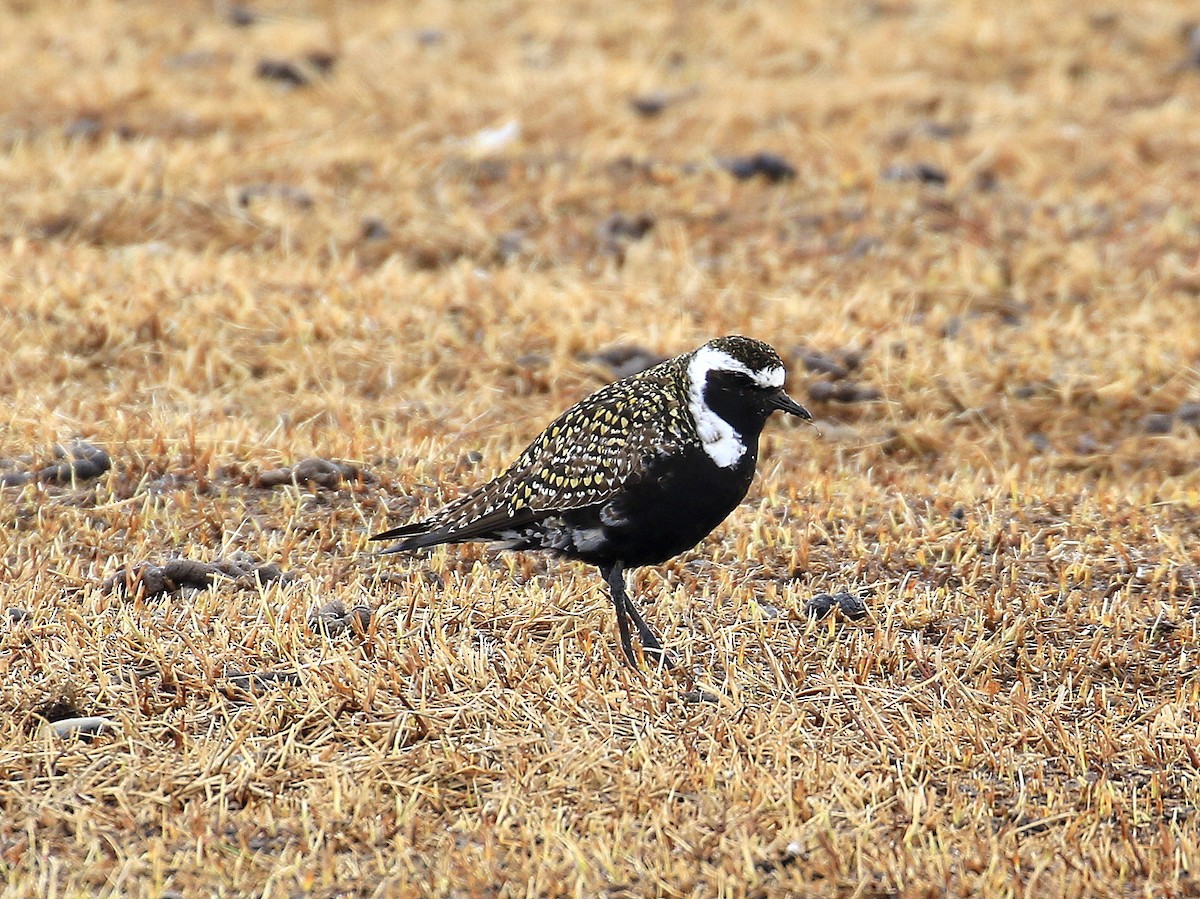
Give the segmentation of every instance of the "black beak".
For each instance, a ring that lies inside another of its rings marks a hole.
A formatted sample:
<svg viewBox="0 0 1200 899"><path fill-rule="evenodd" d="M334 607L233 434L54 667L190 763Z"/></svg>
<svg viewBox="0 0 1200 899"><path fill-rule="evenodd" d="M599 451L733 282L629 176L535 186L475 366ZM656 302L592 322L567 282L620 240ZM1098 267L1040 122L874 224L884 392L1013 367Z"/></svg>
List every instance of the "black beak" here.
<svg viewBox="0 0 1200 899"><path fill-rule="evenodd" d="M774 409L778 409L792 415L794 415L808 421L812 421L812 416L809 411L790 397L780 388L769 400L769 406Z"/></svg>

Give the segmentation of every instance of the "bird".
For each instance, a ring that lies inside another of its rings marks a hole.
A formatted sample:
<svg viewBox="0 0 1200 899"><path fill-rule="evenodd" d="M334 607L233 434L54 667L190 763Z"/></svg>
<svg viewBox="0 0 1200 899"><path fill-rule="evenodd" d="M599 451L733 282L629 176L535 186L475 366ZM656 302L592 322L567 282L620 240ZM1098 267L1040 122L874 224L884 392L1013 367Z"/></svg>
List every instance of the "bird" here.
<svg viewBox="0 0 1200 899"><path fill-rule="evenodd" d="M812 414L784 391L785 369L779 354L765 342L738 335L713 338L695 349L608 384L563 412L498 476L421 519L371 536L373 541L396 540L383 554L413 551L438 545L485 541L497 549L542 551L597 566L610 591L624 660L634 669L639 665L631 642L631 625L637 631L645 656L671 669L674 663L629 596L624 574L632 568L663 563L699 544L738 506L748 492L757 464L759 437L768 418L777 410L811 422Z"/></svg>

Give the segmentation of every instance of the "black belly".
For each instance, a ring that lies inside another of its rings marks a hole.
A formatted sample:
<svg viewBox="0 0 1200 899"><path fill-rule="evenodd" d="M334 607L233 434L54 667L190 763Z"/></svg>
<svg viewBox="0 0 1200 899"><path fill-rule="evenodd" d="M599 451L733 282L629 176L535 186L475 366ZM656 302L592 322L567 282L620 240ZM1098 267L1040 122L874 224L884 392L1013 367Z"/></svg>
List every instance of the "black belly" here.
<svg viewBox="0 0 1200 899"><path fill-rule="evenodd" d="M569 525L582 528L602 527L604 539L601 544L585 551L570 549L563 552L567 556L602 565L620 561L627 567L659 564L695 546L725 519L745 497L754 474L757 448L752 445L734 468L720 468L701 450L663 460L657 471L629 489L615 504L619 519L610 524L604 522L600 507L579 510L564 517Z"/></svg>

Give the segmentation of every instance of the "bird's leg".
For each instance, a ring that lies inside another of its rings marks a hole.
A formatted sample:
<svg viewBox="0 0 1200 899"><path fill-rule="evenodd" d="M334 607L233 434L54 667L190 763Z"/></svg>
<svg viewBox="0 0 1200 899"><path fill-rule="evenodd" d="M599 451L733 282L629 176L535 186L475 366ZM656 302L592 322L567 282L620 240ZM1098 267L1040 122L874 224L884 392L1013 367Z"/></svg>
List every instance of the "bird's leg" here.
<svg viewBox="0 0 1200 899"><path fill-rule="evenodd" d="M675 666L670 656L663 648L661 644L653 632L643 620L631 600L627 600L627 610L637 628L646 653L662 663L667 670L672 670Z"/></svg>
<svg viewBox="0 0 1200 899"><path fill-rule="evenodd" d="M674 664L670 657L664 650L659 640L644 620L631 597L626 595L625 601L627 613L634 623L638 631L639 637L648 656L653 656L663 664L667 670L673 670Z"/></svg>
<svg viewBox="0 0 1200 899"><path fill-rule="evenodd" d="M632 667L637 668L637 660L632 648L628 612L628 599L625 588L623 565L619 561L609 566L601 566L601 572L609 586L611 596L615 609L622 649L628 664Z"/></svg>

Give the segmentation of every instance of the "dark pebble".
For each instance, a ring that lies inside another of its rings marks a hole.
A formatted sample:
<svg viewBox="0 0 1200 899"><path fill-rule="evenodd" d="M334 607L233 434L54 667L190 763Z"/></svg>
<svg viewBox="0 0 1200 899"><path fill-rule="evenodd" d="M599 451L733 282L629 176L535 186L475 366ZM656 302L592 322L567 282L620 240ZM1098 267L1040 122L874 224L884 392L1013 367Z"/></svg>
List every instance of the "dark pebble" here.
<svg viewBox="0 0 1200 899"><path fill-rule="evenodd" d="M331 73L336 65L337 59L336 55L325 51L313 51L306 55L305 60L315 71L322 75L327 75Z"/></svg>
<svg viewBox="0 0 1200 899"><path fill-rule="evenodd" d="M647 369L664 361L665 357L644 348L632 345L618 345L598 352L589 357L592 360L603 364L612 370L613 378L620 379Z"/></svg>
<svg viewBox="0 0 1200 899"><path fill-rule="evenodd" d="M499 235L496 241L495 256L501 262L507 262L518 257L524 248L525 238L525 232L519 229L513 229Z"/></svg>
<svg viewBox="0 0 1200 899"><path fill-rule="evenodd" d="M1173 417L1171 414L1159 413L1152 413L1143 417L1141 421L1141 428L1145 433L1155 435L1160 435L1169 433L1173 424Z"/></svg>
<svg viewBox="0 0 1200 899"><path fill-rule="evenodd" d="M256 67L255 74L259 79L275 81L297 87L308 86L309 78L299 65L291 61L274 59L264 59L259 61Z"/></svg>
<svg viewBox="0 0 1200 899"><path fill-rule="evenodd" d="M328 602L310 614L309 619L310 630L331 638L349 629L359 633L365 633L371 624L372 610L364 605L358 605L348 611L343 601L334 599Z"/></svg>
<svg viewBox="0 0 1200 899"><path fill-rule="evenodd" d="M318 458L308 458L293 466L267 470L259 473L254 480L254 486L266 488L289 485L335 489L345 481L355 480L360 474L359 469L352 465Z"/></svg>
<svg viewBox="0 0 1200 899"><path fill-rule="evenodd" d="M818 381L809 386L808 391L811 398L815 401L821 402L830 401L848 403L871 401L882 398L880 391L873 387L859 385L846 381L829 382L825 381Z"/></svg>
<svg viewBox="0 0 1200 899"><path fill-rule="evenodd" d="M434 28L424 28L418 30L415 34L415 40L420 46L429 47L437 46L444 43L446 36L445 32L440 29Z"/></svg>
<svg viewBox="0 0 1200 899"><path fill-rule="evenodd" d="M325 76L331 73L336 63L336 56L327 52L315 51L307 54L302 62L280 59L268 58L260 60L256 66L255 75L260 79L274 81L294 87L306 87L312 82L313 76Z"/></svg>
<svg viewBox="0 0 1200 899"><path fill-rule="evenodd" d="M922 124L918 130L922 135L935 140L948 140L961 134L967 130L964 126L930 121Z"/></svg>
<svg viewBox="0 0 1200 899"><path fill-rule="evenodd" d="M254 672L244 672L230 671L225 674L225 680L234 687L251 692L257 689L282 686L296 686L301 683L298 672L287 670L280 671Z"/></svg>
<svg viewBox="0 0 1200 899"><path fill-rule="evenodd" d="M631 98L630 103L631 108L639 115L648 118L660 115L670 102L670 95L662 91L655 91L647 94Z"/></svg>
<svg viewBox="0 0 1200 899"><path fill-rule="evenodd" d="M49 484L70 485L73 481L93 479L107 472L112 466L112 460L106 451L92 444L78 440L68 444L55 446L52 452L56 458L63 460L33 471L10 471L0 475L0 486L18 485L38 481Z"/></svg>
<svg viewBox="0 0 1200 899"><path fill-rule="evenodd" d="M794 179L798 172L786 159L774 154L761 152L752 155L725 159L720 162L737 179L746 180L759 175L772 184Z"/></svg>
<svg viewBox="0 0 1200 899"><path fill-rule="evenodd" d="M858 620L864 618L867 614L867 607L865 601L859 596L846 592L841 592L834 594L822 593L812 597L807 604L806 609L809 616L818 619L823 618L836 607L842 615L852 620Z"/></svg>
<svg viewBox="0 0 1200 899"><path fill-rule="evenodd" d="M842 615L852 620L860 620L866 617L868 613L866 602L863 598L857 595L843 592L836 595L839 610Z"/></svg>
<svg viewBox="0 0 1200 899"><path fill-rule="evenodd" d="M243 28L252 26L259 21L259 16L254 10L242 4L234 4L229 9L227 15L228 22L235 27Z"/></svg>
<svg viewBox="0 0 1200 899"><path fill-rule="evenodd" d="M856 239L846 252L849 257L853 259L860 259L878 250L882 249L884 243L880 239L869 235L865 235Z"/></svg>
<svg viewBox="0 0 1200 899"><path fill-rule="evenodd" d="M1176 419L1183 424L1194 427L1200 427L1200 402L1185 402L1178 407L1175 413Z"/></svg>
<svg viewBox="0 0 1200 899"><path fill-rule="evenodd" d="M265 197L276 197L301 209L310 209L316 204L310 193L303 189L284 184L264 183L246 185L238 191L237 202L240 207L247 208L254 200Z"/></svg>
<svg viewBox="0 0 1200 899"><path fill-rule="evenodd" d="M1186 30L1186 34L1185 41L1187 45L1184 58L1182 64L1183 68L1191 68L1195 69L1200 68L1200 24L1191 24Z"/></svg>
<svg viewBox="0 0 1200 899"><path fill-rule="evenodd" d="M944 169L928 163L917 163L908 165L893 165L883 169L882 178L887 181L894 181L898 182L913 181L921 183L942 186L948 182L948 176Z"/></svg>
<svg viewBox="0 0 1200 899"><path fill-rule="evenodd" d="M362 240L371 241L384 240L390 237L390 231L387 226L381 219L373 217L369 217L362 220L361 227L360 236Z"/></svg>
<svg viewBox="0 0 1200 899"><path fill-rule="evenodd" d="M607 240L626 239L632 241L640 240L655 226L655 219L653 215L644 212L631 216L617 211L604 220L598 228L598 235Z"/></svg>
<svg viewBox="0 0 1200 899"><path fill-rule="evenodd" d="M31 618L31 613L22 608L16 607L10 607L5 611L10 624L18 624L26 621Z"/></svg>
<svg viewBox="0 0 1200 899"><path fill-rule="evenodd" d="M275 563L259 564L240 553L231 558L208 562L186 559L172 559L160 566L143 562L129 568L123 567L103 582L102 589L116 594L136 593L140 587L144 597L148 599L189 588L201 590L210 588L220 577L230 580L236 589L255 589L263 585L277 581L287 584L297 576L292 572L285 572Z"/></svg>
<svg viewBox="0 0 1200 899"><path fill-rule="evenodd" d="M828 375L838 380L846 378L850 372L849 368L831 356L814 350L801 350L799 356L800 360L807 370Z"/></svg>
<svg viewBox="0 0 1200 899"><path fill-rule="evenodd" d="M70 141L90 141L98 139L103 129L103 123L97 116L85 115L74 119L64 130L64 137Z"/></svg>

